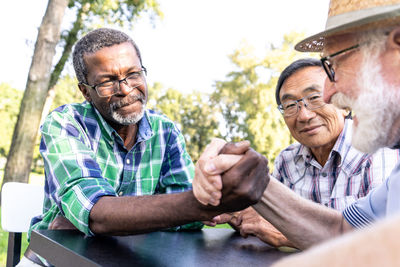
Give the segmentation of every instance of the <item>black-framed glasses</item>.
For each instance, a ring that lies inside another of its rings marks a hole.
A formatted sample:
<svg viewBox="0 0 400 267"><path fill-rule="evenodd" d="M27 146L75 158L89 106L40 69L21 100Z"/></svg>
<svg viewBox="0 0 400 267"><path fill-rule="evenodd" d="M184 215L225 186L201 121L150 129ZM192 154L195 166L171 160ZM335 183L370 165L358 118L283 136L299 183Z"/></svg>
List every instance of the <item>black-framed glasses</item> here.
<svg viewBox="0 0 400 267"><path fill-rule="evenodd" d="M296 115L300 108L299 102L303 102L304 107L308 109L309 110L314 110L319 108L327 104L323 101L322 94L319 92L315 93L313 93L302 98L301 99L285 101L281 103L278 107L278 108L282 115L286 117L290 117Z"/></svg>
<svg viewBox="0 0 400 267"><path fill-rule="evenodd" d="M120 88L120 83L123 82L132 90L137 87L143 84L144 82L144 75L147 75L147 70L145 67L141 67L143 68L139 71L129 73L124 79L118 80L112 80L104 82L95 85L91 85L84 83L80 83L83 85L91 88L95 90L100 97L106 97L111 96L119 92Z"/></svg>
<svg viewBox="0 0 400 267"><path fill-rule="evenodd" d="M332 54L322 58L321 59L322 64L325 71L328 77L331 82L335 82L335 71L333 67L333 65L331 61L332 58L341 54L357 48L361 45L357 44L345 49L344 49Z"/></svg>

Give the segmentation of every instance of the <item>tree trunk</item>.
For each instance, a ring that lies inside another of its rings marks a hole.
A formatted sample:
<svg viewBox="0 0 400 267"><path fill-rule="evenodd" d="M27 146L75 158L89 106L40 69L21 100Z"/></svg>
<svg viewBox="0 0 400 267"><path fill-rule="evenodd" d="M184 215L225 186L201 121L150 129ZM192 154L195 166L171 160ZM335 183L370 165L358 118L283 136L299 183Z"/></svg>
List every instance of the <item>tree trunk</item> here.
<svg viewBox="0 0 400 267"><path fill-rule="evenodd" d="M81 6L82 7L77 10L77 17L74 23L72 28L68 33L68 35L64 38L65 42L62 55L59 60L51 74L48 89L49 91L53 90L55 85L56 85L59 78L60 77L66 63L71 54L73 45L74 45L78 38L78 34L79 32L83 27L83 7Z"/></svg>
<svg viewBox="0 0 400 267"><path fill-rule="evenodd" d="M50 73L56 46L59 40L62 20L69 0L49 0L48 5L39 30L31 65L23 98L21 104L20 111L14 131L11 145L7 159L4 175L3 183L11 181L28 182L29 175L31 168L34 147L36 140L42 112L46 98L50 79Z"/></svg>
<svg viewBox="0 0 400 267"><path fill-rule="evenodd" d="M83 6L77 10L77 16L76 20L73 25L72 29L68 33L68 34L65 38L65 43L62 54L58 62L55 66L50 76L50 81L48 87L48 91L45 103L45 107L42 113L42 119L47 116L55 96L55 87L60 77L66 63L72 51L73 46L77 40L79 31L83 28Z"/></svg>

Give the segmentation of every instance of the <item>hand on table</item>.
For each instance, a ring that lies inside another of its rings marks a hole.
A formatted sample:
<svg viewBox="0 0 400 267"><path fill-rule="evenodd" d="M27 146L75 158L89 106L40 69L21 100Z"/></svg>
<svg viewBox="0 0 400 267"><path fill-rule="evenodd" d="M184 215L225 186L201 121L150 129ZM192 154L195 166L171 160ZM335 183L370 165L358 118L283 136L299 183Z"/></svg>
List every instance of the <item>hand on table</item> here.
<svg viewBox="0 0 400 267"><path fill-rule="evenodd" d="M261 216L251 207L250 207L238 213L238 220L241 224L236 226L243 237L247 237L249 235L253 235L257 237L264 242L276 247L286 246L290 247L294 247L294 245L278 230L271 224Z"/></svg>
<svg viewBox="0 0 400 267"><path fill-rule="evenodd" d="M233 212L231 213L224 213L214 217L211 221L203 221L203 222L205 225L214 227L215 226L218 224L223 224L227 223L234 229L239 232L239 230L236 225L240 225L240 222L238 217L239 213L240 212Z"/></svg>

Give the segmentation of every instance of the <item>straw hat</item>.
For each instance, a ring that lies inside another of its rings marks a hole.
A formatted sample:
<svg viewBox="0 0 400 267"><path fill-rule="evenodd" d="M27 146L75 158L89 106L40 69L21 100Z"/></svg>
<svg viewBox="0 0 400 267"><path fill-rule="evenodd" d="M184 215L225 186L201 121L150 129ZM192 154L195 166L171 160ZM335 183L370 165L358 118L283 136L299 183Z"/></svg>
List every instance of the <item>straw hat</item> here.
<svg viewBox="0 0 400 267"><path fill-rule="evenodd" d="M326 24L325 31L319 33L307 38L296 45L295 49L301 52L322 52L325 44L325 37L341 34L355 32L386 26L398 24L400 25L400 0L331 0L330 3L328 17Z"/></svg>

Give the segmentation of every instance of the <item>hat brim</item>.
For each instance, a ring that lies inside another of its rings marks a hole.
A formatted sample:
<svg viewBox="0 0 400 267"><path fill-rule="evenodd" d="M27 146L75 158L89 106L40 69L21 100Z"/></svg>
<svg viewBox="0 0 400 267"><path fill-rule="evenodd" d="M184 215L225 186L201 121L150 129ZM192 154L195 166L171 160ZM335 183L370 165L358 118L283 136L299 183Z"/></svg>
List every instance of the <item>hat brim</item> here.
<svg viewBox="0 0 400 267"><path fill-rule="evenodd" d="M307 38L301 41L295 45L295 50L302 52L322 52L324 48L325 44L325 39L328 37L349 33L353 33L377 28L380 27L393 26L400 23L400 7L395 8L397 9L387 12L368 17L344 24L324 31Z"/></svg>

